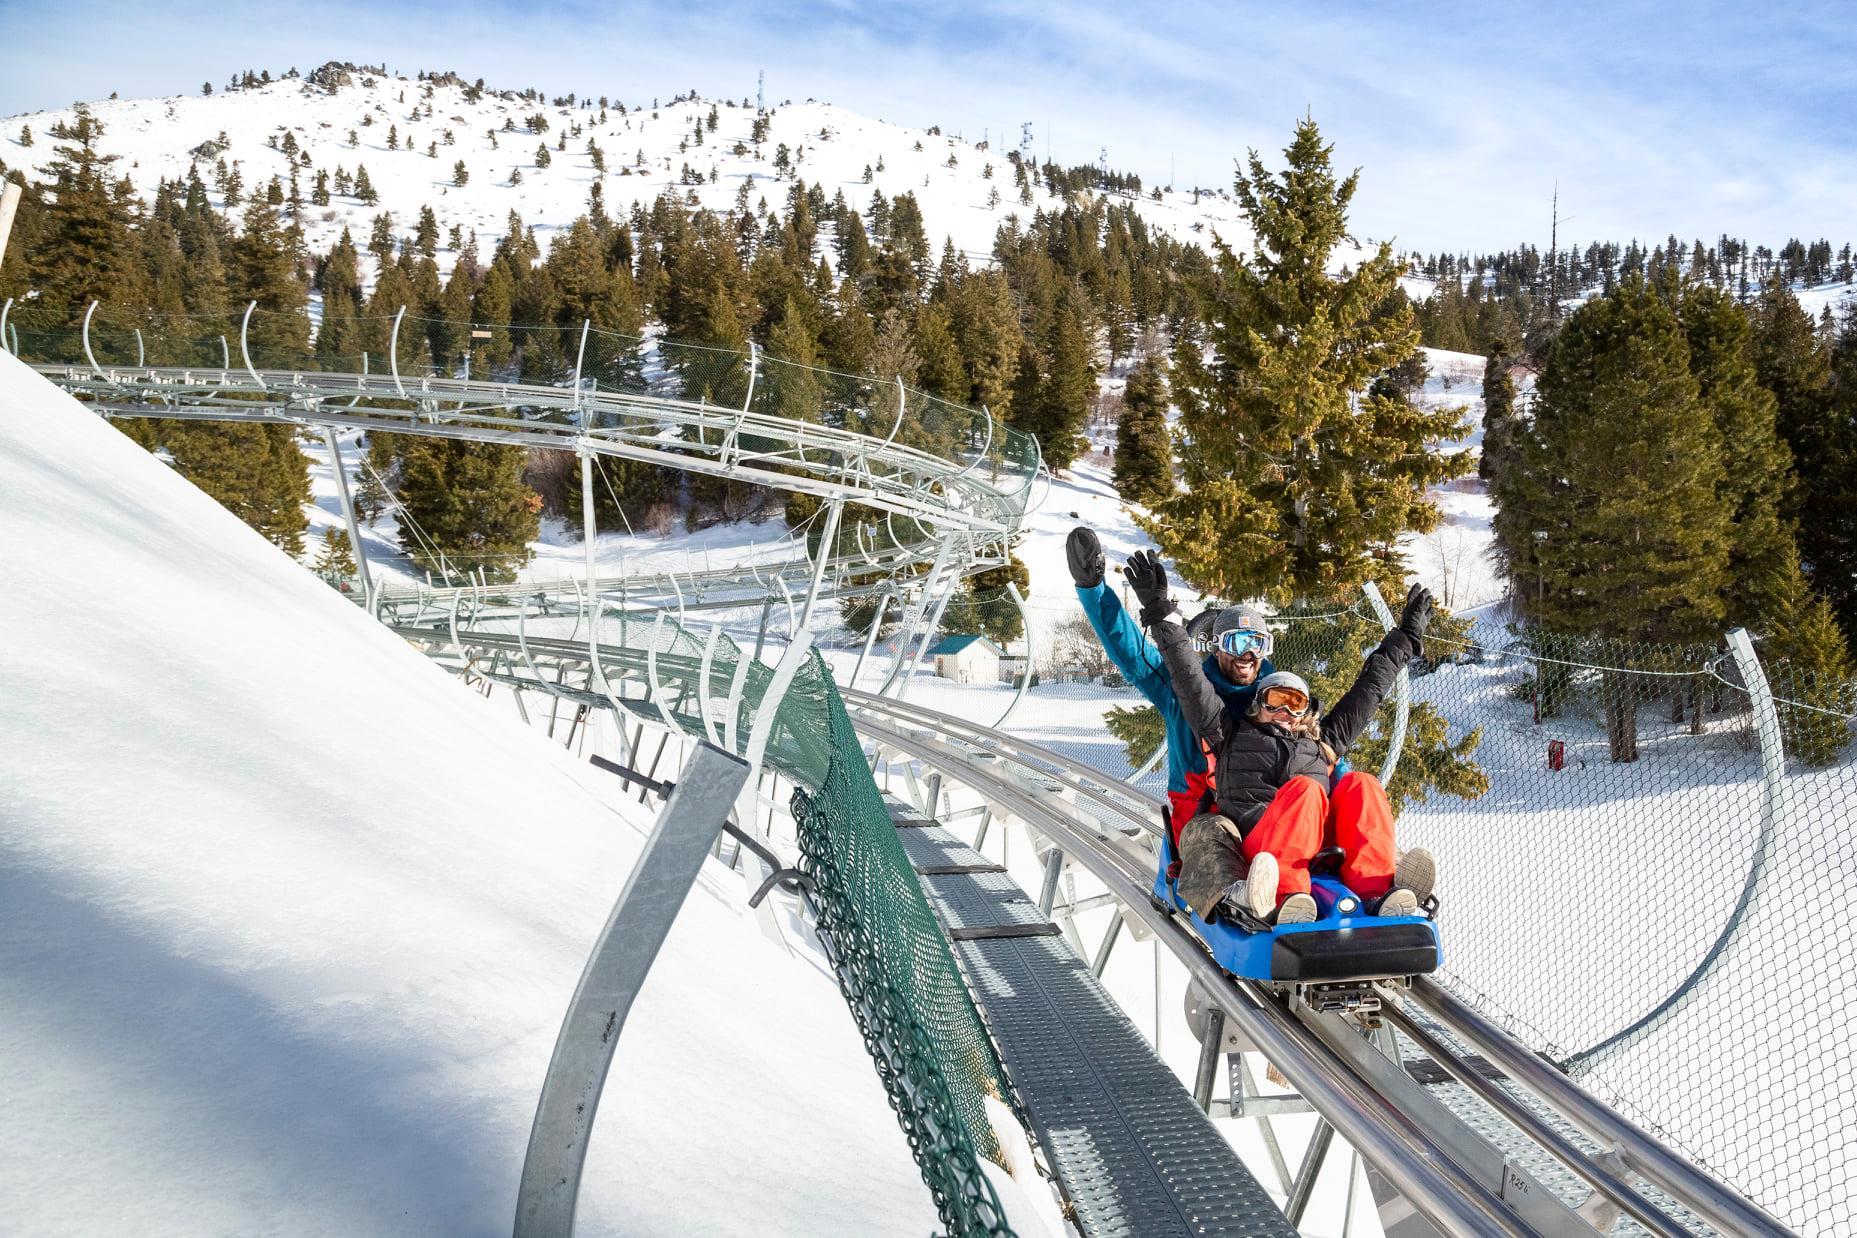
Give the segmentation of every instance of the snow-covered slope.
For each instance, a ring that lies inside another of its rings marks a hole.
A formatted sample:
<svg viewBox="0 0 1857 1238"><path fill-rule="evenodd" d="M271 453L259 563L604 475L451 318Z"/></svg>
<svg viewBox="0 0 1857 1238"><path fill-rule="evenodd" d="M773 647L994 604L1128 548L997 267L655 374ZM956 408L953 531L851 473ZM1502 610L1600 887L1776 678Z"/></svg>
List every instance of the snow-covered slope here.
<svg viewBox="0 0 1857 1238"><path fill-rule="evenodd" d="M506 1234L535 1100L570 991L641 841L639 810L604 802L594 775L446 676L128 440L8 357L0 356L0 555L8 586L0 672L0 1006L0 1230L23 1233ZM739 882L715 873L692 893L624 1032L590 1155L581 1231L638 1234L927 1233L936 1216L851 1019L830 980L780 952L738 914Z"/></svg>
<svg viewBox="0 0 1857 1238"><path fill-rule="evenodd" d="M808 101L774 106L763 142L751 141L757 111L742 100L692 100L653 108L650 100L611 100L602 124L599 103L558 106L485 93L472 103L465 87L359 73L330 91L300 78L206 96L97 101L88 106L106 128L100 145L146 200L160 178L180 179L194 162L211 190L216 160L238 169L247 194L277 176L288 190L292 157L266 143L289 132L310 160L297 168L306 203L317 171L365 167L381 202L369 207L350 195L304 209L305 236L312 250L325 251L345 226L363 244L374 216L390 211L400 235L408 235L422 205L432 206L444 236L452 224L477 233L484 252L504 233L511 210L536 227L543 243L587 210L591 186L599 181L610 213L670 192L719 211L731 207L749 179L750 202L782 210L791 179L779 180L774 163L782 145L792 154L792 174L865 210L874 191L916 194L935 251L947 236L973 259L985 260L1000 224L1058 201L1035 184L1032 205L1022 205L1002 140L943 135L893 124L827 103ZM1136 202L1149 224L1189 239L1219 235L1241 244L1250 234L1229 194L1165 193L1158 202L1145 192ZM52 126L75 115L67 108L0 118L0 159L36 178L55 156ZM694 131L715 107L719 124L695 146ZM196 156L192 152L224 135L225 151ZM548 123L546 132L529 132L524 124L538 113ZM600 147L606 171L595 171L589 141ZM561 132L575 124L582 130L557 151ZM454 165L465 163L469 181L454 186ZM537 147L546 144L551 164L537 167ZM33 131L33 146L19 144L22 125ZM704 183L684 184L685 165ZM447 269L456 252L445 250L439 264Z"/></svg>

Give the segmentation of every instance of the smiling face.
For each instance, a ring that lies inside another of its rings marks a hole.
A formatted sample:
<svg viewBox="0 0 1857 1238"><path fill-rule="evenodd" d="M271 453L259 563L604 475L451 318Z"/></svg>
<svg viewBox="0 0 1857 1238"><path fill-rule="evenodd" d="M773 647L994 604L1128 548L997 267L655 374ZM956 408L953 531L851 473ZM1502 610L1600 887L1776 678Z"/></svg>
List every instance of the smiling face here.
<svg viewBox="0 0 1857 1238"><path fill-rule="evenodd" d="M1221 650L1215 653L1220 671L1233 683L1242 686L1252 684L1257 678L1261 663L1255 652L1248 652L1242 655L1234 656Z"/></svg>

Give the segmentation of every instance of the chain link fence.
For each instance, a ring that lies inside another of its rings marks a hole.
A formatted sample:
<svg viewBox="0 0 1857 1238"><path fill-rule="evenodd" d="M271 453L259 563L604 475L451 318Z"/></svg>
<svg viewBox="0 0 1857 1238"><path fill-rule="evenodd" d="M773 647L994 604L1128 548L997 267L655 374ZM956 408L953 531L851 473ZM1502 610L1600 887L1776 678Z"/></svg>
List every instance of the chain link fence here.
<svg viewBox="0 0 1857 1238"><path fill-rule="evenodd" d="M1439 626L1410 670L1410 708L1398 769L1390 783L1401 846L1427 846L1439 856L1445 982L1598 1094L1805 1234L1843 1234L1857 1229L1857 1081L1847 1030L1857 1013L1857 965L1842 904L1857 875L1857 755L1852 754L1854 688L1781 663L1766 670L1730 649L1544 635L1485 618ZM1275 661L1308 675L1321 696L1343 689L1380 631L1363 606L1303 606L1287 610ZM1352 756L1356 767L1375 771L1386 756L1396 708L1390 702Z"/></svg>
<svg viewBox="0 0 1857 1238"><path fill-rule="evenodd" d="M1781 662L1764 667L1770 705L1725 642L1716 646L1649 645L1530 632L1485 611L1436 623L1408 674L1409 696L1398 763L1388 784L1402 847L1425 846L1438 855L1445 984L1592 1090L1804 1234L1857 1234L1857 1067L1848 1038L1857 1014L1857 962L1844 905L1857 868L1857 685ZM1275 665L1303 674L1326 702L1343 693L1385 628L1364 596L1301 601L1275 614ZM1008 728L1041 740L1146 704L1095 666L1082 683L1037 683ZM1355 769L1382 772L1400 713L1391 699L1347 757ZM1127 777L1147 748L1104 738L1094 744L1074 735L1064 747L1117 777ZM1762 747L1761 712L1786 755L1770 772ZM1156 772L1139 783L1157 792Z"/></svg>

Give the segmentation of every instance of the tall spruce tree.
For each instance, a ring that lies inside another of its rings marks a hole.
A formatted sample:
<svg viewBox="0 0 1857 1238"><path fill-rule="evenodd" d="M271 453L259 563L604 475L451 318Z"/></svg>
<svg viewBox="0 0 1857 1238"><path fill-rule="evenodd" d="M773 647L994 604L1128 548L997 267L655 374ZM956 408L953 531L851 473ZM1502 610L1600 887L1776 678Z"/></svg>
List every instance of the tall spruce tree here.
<svg viewBox="0 0 1857 1238"><path fill-rule="evenodd" d="M1832 349L1781 278L1775 277L1763 287L1753 305L1755 364L1759 382L1775 396L1777 428L1790 448L1797 480L1787 513L1797 521L1799 549L1814 588L1829 602L1849 640L1857 641L1857 484L1852 480L1857 464L1857 384L1849 376L1834 384Z"/></svg>
<svg viewBox="0 0 1857 1238"><path fill-rule="evenodd" d="M1153 507L1170 497L1174 490L1171 438L1166 419L1168 404L1167 379L1163 361L1158 355L1149 355L1131 369L1126 382L1122 411L1118 419L1113 479L1118 492L1125 500Z"/></svg>
<svg viewBox="0 0 1857 1238"><path fill-rule="evenodd" d="M1776 431L1776 400L1757 380L1748 315L1727 293L1706 284L1692 284L1683 295L1679 314L1687 337L1690 367L1702 402L1712 416L1722 449L1722 503L1727 515L1730 542L1724 591L1725 623L1766 631L1791 608L1799 574L1799 556L1792 525L1785 514L1789 497L1791 453Z"/></svg>
<svg viewBox="0 0 1857 1238"><path fill-rule="evenodd" d="M42 305L61 326L82 316L91 301L116 302L137 279L133 201L115 192L108 169L117 156L103 155L97 147L104 127L85 107L79 107L72 123L61 130L62 138L50 167L49 201L45 204L35 240L33 281Z"/></svg>
<svg viewBox="0 0 1857 1238"><path fill-rule="evenodd" d="M1686 335L1670 300L1633 275L1605 296L1587 302L1569 317L1547 358L1531 420L1517 436L1515 466L1505 469L1496 490L1496 533L1513 579L1534 622L1550 632L1600 636L1637 644L1714 642L1720 632L1730 544L1721 436L1692 372ZM1636 760L1638 685L1625 675L1611 675L1602 688L1612 759Z"/></svg>
<svg viewBox="0 0 1857 1238"><path fill-rule="evenodd" d="M1463 432L1458 413L1426 411L1398 397L1368 392L1375 378L1409 358L1419 342L1410 307L1392 298L1401 269L1387 244L1340 277L1328 273L1330 256L1347 235L1346 214L1359 174L1337 181L1315 122L1299 122L1281 179L1272 177L1254 151L1234 188L1257 240L1249 262L1218 241L1215 274L1192 288L1213 356L1209 363L1198 347L1176 348L1173 387L1180 418L1186 488L1144 522L1190 582L1229 596L1335 594L1383 572L1398 559L1397 540L1404 532L1430 530L1439 518L1425 488L1465 471L1467 455L1433 453L1428 445Z"/></svg>
<svg viewBox="0 0 1857 1238"><path fill-rule="evenodd" d="M306 291L298 276L292 244L273 207L255 196L244 213L242 229L233 248L231 281L234 297L240 307L256 302L249 329L249 346L252 359L259 366L298 367L306 364L310 354Z"/></svg>
<svg viewBox="0 0 1857 1238"><path fill-rule="evenodd" d="M1487 359L1482 385L1484 434L1478 462L1478 475L1486 484L1493 483L1511 460L1513 439L1517 431L1519 419L1515 405L1516 393L1511 371L1515 360L1507 341L1493 343Z"/></svg>

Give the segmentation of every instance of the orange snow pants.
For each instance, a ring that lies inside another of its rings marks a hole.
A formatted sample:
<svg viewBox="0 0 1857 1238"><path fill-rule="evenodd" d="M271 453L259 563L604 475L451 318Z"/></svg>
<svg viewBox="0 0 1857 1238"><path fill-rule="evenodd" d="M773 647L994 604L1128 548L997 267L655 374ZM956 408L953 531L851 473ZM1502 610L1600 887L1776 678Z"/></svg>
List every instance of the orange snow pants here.
<svg viewBox="0 0 1857 1238"><path fill-rule="evenodd" d="M1382 785L1373 775L1352 771L1337 783L1331 795L1317 780L1304 776L1293 777L1281 789L1240 844L1247 861L1266 850L1273 854L1279 863L1278 902L1292 894L1311 892L1309 863L1324 846L1335 845L1344 851L1339 877L1352 890L1366 899L1383 895L1391 889L1395 866L1392 813Z"/></svg>

